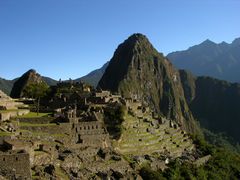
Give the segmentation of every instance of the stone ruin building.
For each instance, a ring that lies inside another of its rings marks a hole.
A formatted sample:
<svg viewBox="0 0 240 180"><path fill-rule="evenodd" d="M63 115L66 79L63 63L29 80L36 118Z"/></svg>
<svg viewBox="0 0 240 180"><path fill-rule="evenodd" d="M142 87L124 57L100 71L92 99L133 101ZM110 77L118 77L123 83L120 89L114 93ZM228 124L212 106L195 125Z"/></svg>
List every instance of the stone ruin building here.
<svg viewBox="0 0 240 180"><path fill-rule="evenodd" d="M31 179L31 171L30 154L25 150L21 148L19 150L19 146L23 146L21 142L16 141L14 146L12 142L11 143L11 139L5 139L1 137L0 142L0 150L1 148L0 155L0 173L9 179L27 179L25 180Z"/></svg>
<svg viewBox="0 0 240 180"><path fill-rule="evenodd" d="M73 144L77 144L78 146L82 146L103 147L108 147L109 145L109 137L102 118L101 120L96 113L97 112L91 112L90 115L86 113L82 115L79 117L77 117L77 110L75 107L74 109L68 110L66 114L70 124L71 130L71 136L72 136L71 140Z"/></svg>

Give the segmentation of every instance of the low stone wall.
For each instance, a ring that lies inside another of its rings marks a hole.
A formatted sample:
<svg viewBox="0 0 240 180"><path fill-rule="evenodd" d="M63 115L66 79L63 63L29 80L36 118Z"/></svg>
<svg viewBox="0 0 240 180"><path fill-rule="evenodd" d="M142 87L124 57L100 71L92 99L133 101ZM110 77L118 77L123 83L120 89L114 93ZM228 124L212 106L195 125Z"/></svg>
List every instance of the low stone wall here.
<svg viewBox="0 0 240 180"><path fill-rule="evenodd" d="M18 111L17 115L20 116L24 115L29 113L31 111L28 109L18 109Z"/></svg>
<svg viewBox="0 0 240 180"><path fill-rule="evenodd" d="M4 121L8 120L17 116L21 116L29 113L31 111L27 109L19 109L15 111L11 111L1 112L0 115L0 121Z"/></svg>
<svg viewBox="0 0 240 180"><path fill-rule="evenodd" d="M47 125L41 126L21 126L21 129L30 131L35 132L43 133L56 134L67 134L65 133L69 134L70 132L70 124L68 123L62 123L58 125L53 125L45 126Z"/></svg>
<svg viewBox="0 0 240 180"><path fill-rule="evenodd" d="M84 146L99 147L108 147L110 146L109 139L107 134L97 135L82 135L76 134L76 135L75 139L77 144Z"/></svg>
<svg viewBox="0 0 240 180"><path fill-rule="evenodd" d="M19 122L29 123L36 124L47 124L54 121L56 119L53 117L38 117L36 118L19 118Z"/></svg>
<svg viewBox="0 0 240 180"><path fill-rule="evenodd" d="M21 102L17 102L10 100L2 100L4 101L0 101L0 106L4 106L7 110L12 109L16 109L21 106L23 106L25 105Z"/></svg>

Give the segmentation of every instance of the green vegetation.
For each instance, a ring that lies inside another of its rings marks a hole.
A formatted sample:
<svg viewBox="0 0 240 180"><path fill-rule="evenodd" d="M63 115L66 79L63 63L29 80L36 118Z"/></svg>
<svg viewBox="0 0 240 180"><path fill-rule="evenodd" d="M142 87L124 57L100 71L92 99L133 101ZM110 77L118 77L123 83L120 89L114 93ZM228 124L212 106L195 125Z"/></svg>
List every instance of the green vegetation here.
<svg viewBox="0 0 240 180"><path fill-rule="evenodd" d="M122 124L124 120L124 115L126 111L126 110L125 106L119 106L115 108L108 108L105 112L105 116L104 120L107 127L107 129L110 135L115 139L119 139L122 133Z"/></svg>
<svg viewBox="0 0 240 180"><path fill-rule="evenodd" d="M63 180L68 180L69 178L66 174L60 167L56 166L55 167L55 172L58 178L59 178Z"/></svg>
<svg viewBox="0 0 240 180"><path fill-rule="evenodd" d="M0 110L0 113L15 112L19 111L16 109L9 109L7 110Z"/></svg>
<svg viewBox="0 0 240 180"><path fill-rule="evenodd" d="M3 136L8 136L12 135L12 133L0 131L0 137Z"/></svg>
<svg viewBox="0 0 240 180"><path fill-rule="evenodd" d="M46 96L48 91L49 91L49 89L48 85L44 82L40 83L33 83L29 84L25 87L24 92L23 91L25 97L34 98L35 100L35 102L37 114L39 113L40 99L45 96Z"/></svg>
<svg viewBox="0 0 240 180"><path fill-rule="evenodd" d="M236 142L240 142L239 123L238 119L240 119L240 113L239 109L240 105L240 85L227 82L208 77L199 77L195 78L192 74L185 71L181 71L181 81L184 89L184 93L185 97L188 101L189 106L192 112L196 119L200 122L201 126L213 132L218 133L225 132L227 135L232 137Z"/></svg>
<svg viewBox="0 0 240 180"><path fill-rule="evenodd" d="M165 171L154 171L148 166L144 167L140 170L140 174L143 179L148 179L159 180L164 179L183 180L188 179L195 180L202 179L200 180L215 179L223 180L228 179L236 179L236 180L240 178L240 155L225 148L220 148L209 144L200 136L193 136L194 141L197 145L197 147L203 155L210 153L212 157L210 159L206 164L199 167L191 163L187 162L181 162L178 158L170 163Z"/></svg>
<svg viewBox="0 0 240 180"><path fill-rule="evenodd" d="M11 90L16 79L12 80L8 80L1 78L0 79L0 88L2 91L8 95L10 94Z"/></svg>
<svg viewBox="0 0 240 180"><path fill-rule="evenodd" d="M209 142L211 144L216 145L214 146L225 148L229 150L230 151L231 151L235 152L240 153L240 148L239 143L235 143L237 142L232 138L226 135L226 133L214 133L206 129L203 129L203 132L207 142Z"/></svg>
<svg viewBox="0 0 240 180"><path fill-rule="evenodd" d="M145 180L164 180L167 178L163 177L164 176L160 173L162 172L154 171L147 165L145 166L143 166L140 171L139 174L140 172L141 177Z"/></svg>

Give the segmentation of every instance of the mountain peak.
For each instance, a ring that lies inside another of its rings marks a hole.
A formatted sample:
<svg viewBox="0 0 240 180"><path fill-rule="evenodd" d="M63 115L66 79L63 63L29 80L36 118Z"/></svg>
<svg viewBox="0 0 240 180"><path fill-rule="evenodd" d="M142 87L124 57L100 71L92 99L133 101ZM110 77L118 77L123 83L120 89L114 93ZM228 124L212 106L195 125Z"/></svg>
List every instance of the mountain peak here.
<svg viewBox="0 0 240 180"><path fill-rule="evenodd" d="M133 34L118 47L99 83L98 88L105 90L109 90L113 92L116 92L127 98L137 99L145 105L150 107L154 112L160 113L169 118L175 120L182 125L183 129L190 130L197 130L189 127L195 127L191 113L184 98L182 86L179 80L180 78L178 72L165 57L156 50L145 36L141 34Z"/></svg>
<svg viewBox="0 0 240 180"><path fill-rule="evenodd" d="M44 82L44 81L41 76L41 75L36 72L36 70L32 69L29 70L22 75L14 84L11 92L11 97L15 98L19 98L23 96L23 92L27 85L31 83L39 83Z"/></svg>
<svg viewBox="0 0 240 180"><path fill-rule="evenodd" d="M130 36L129 36L127 40L132 40L136 41L143 40L148 40L147 37L143 34L139 33L135 33L133 34Z"/></svg>
<svg viewBox="0 0 240 180"><path fill-rule="evenodd" d="M121 44L120 45L119 47L124 47L128 49L131 49L135 47L151 47L152 49L152 46L150 42L146 36L140 33L135 33L130 36Z"/></svg>
<svg viewBox="0 0 240 180"><path fill-rule="evenodd" d="M35 69L31 69L26 72L27 73L37 73Z"/></svg>
<svg viewBox="0 0 240 180"><path fill-rule="evenodd" d="M207 39L200 44L204 45L216 45L216 43L208 39Z"/></svg>

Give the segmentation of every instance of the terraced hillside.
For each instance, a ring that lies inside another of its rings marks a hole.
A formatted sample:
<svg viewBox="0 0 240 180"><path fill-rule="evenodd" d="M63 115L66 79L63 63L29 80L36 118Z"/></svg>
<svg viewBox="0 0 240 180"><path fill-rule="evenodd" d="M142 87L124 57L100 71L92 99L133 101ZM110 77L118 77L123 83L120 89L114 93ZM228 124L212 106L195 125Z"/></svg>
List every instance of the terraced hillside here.
<svg viewBox="0 0 240 180"><path fill-rule="evenodd" d="M172 157L176 157L181 156L184 151L190 151L194 149L194 144L193 146L192 141L187 134L178 127L178 125L173 123L173 121L165 119L161 117L157 118L152 117L151 112L144 112L136 107L137 108L133 111L138 113L134 114L129 111L125 114L124 119L125 119L122 125L123 129L122 135L120 139L114 143L115 150L123 154L128 154L139 155L150 154L156 152L162 153L166 153L172 156Z"/></svg>
<svg viewBox="0 0 240 180"><path fill-rule="evenodd" d="M29 113L28 105L23 104L23 103L18 101L17 99L13 99L8 96L3 92L0 89L0 121L4 121L9 120L9 119L14 117L19 116L25 115Z"/></svg>

